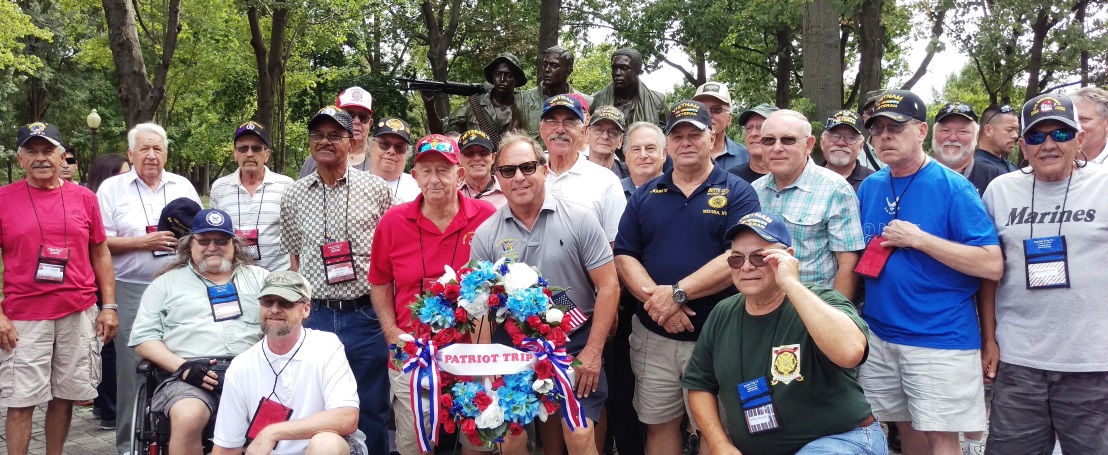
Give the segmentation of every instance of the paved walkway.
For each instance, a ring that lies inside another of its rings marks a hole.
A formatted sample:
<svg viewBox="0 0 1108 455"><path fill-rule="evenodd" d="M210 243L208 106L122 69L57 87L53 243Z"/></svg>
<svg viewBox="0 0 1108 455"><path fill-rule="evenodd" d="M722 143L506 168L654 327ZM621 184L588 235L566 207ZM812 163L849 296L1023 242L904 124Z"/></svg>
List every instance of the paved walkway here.
<svg viewBox="0 0 1108 455"><path fill-rule="evenodd" d="M71 428L64 449L64 454L79 455L111 455L115 453L115 430L104 430L99 427L99 420L94 418L91 411L92 407L75 407ZM42 404L36 410L33 418L32 437L29 447L29 454L45 454L45 443L44 426L46 405ZM7 435L0 430L0 453L7 454ZM6 420L6 409L0 407L0 420Z"/></svg>

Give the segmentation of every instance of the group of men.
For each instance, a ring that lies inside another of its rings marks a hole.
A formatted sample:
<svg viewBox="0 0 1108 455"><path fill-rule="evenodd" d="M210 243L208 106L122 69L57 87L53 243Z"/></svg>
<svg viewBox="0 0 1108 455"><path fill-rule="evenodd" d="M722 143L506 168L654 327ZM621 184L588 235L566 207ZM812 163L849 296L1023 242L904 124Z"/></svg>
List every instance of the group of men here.
<svg viewBox="0 0 1108 455"><path fill-rule="evenodd" d="M892 90L872 95L861 114L839 110L826 119L819 141L803 113L761 104L738 114L745 147L726 136L735 111L727 84L711 81L697 88L694 97L668 106L639 80L643 58L627 48L611 56L613 84L588 98L569 87L573 55L557 46L543 53L543 79L519 99L513 89L527 80L513 55L500 56L485 69L494 91L462 106L446 124L457 134L424 136L413 144L410 126L399 118L374 119L370 92L351 86L308 121L310 155L296 181L269 170L270 137L262 124L246 122L232 134L237 171L216 181L206 210L189 180L165 170L169 143L161 126L140 123L127 134L131 171L104 181L96 194L61 178L66 156L56 127L39 122L20 128L18 158L28 178L0 189L0 232L5 266L3 312L0 316L1 388L10 453L26 453L33 406L48 401L47 453L61 453L74 400L92 399L99 377L99 344L118 335L119 452L130 451L132 406L140 381L135 366L143 358L166 372L149 405L170 420L170 452L197 454L214 414L213 453L278 452L419 454L408 376L390 367L387 347L413 328L409 304L448 267L504 257L536 266L587 319L570 329L567 351L577 359L575 390L589 424L575 430L556 417L535 425L547 453L604 453L610 432L620 453L680 454L684 428L700 432L701 453L886 453L882 421L899 429L904 454L952 454L980 449L987 428L991 453L1049 453L1057 439L1066 453L1103 453L1108 444L1108 364L1104 364L1108 315L1098 302L1094 261L1107 225L1095 218L1108 174L1099 165L1108 153L1108 91L1088 87L1072 95L1044 94L1018 109L991 105L980 118L967 103L946 103L929 125L926 105L912 92ZM528 454L528 432L505 439L501 453ZM1029 164L1019 173L1007 158L1017 141ZM492 451L461 438L464 453ZM985 383L992 385L992 417L986 415ZM387 430L390 413L397 419L394 449ZM825 164L811 158L818 142ZM923 147L930 130L933 158Z"/></svg>

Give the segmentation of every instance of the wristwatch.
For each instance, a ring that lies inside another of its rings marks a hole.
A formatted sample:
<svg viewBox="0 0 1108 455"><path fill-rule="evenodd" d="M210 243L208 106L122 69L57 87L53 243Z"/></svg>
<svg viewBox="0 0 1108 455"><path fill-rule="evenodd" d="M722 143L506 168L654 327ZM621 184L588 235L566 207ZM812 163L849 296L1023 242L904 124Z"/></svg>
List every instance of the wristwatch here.
<svg viewBox="0 0 1108 455"><path fill-rule="evenodd" d="M678 304L685 304L688 298L687 293L681 288L679 284L673 284L673 297L674 301Z"/></svg>

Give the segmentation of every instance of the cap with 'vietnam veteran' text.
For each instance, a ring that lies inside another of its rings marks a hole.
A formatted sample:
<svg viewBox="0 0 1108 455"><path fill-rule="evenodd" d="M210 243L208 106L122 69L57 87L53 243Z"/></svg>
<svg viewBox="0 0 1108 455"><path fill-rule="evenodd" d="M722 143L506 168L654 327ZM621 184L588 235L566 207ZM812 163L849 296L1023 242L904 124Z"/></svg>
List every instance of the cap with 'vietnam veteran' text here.
<svg viewBox="0 0 1108 455"><path fill-rule="evenodd" d="M767 212L754 212L743 216L738 223L728 229L725 234L726 239L733 240L735 236L744 230L749 229L755 232L758 236L767 241L781 243L787 247L791 247L792 239L785 222L779 215Z"/></svg>
<svg viewBox="0 0 1108 455"><path fill-rule="evenodd" d="M626 130L624 113L619 108L609 105L598 107L592 114L592 118L590 120L590 126L596 124L601 121L608 121L612 123L621 131Z"/></svg>
<svg viewBox="0 0 1108 455"><path fill-rule="evenodd" d="M834 113L826 120L825 127L825 131L828 131L838 126L843 125L849 126L861 134L863 128L860 116L856 112L849 110L841 110Z"/></svg>
<svg viewBox="0 0 1108 455"><path fill-rule="evenodd" d="M665 131L668 135L676 125L683 123L689 123L703 131L711 128L711 115L706 105L698 101L688 100L677 102L672 106L667 115L667 122Z"/></svg>
<svg viewBox="0 0 1108 455"><path fill-rule="evenodd" d="M578 98L564 94L560 94L551 97L546 100L543 107L540 118L546 118L548 114L552 111L560 108L567 109L577 116L580 120L585 121L585 116L582 104Z"/></svg>
<svg viewBox="0 0 1108 455"><path fill-rule="evenodd" d="M926 105L919 97L910 91L904 90L890 90L879 96L874 102L873 113L866 123L867 129L879 117L886 117L898 123L904 123L913 119L923 122L927 121Z"/></svg>

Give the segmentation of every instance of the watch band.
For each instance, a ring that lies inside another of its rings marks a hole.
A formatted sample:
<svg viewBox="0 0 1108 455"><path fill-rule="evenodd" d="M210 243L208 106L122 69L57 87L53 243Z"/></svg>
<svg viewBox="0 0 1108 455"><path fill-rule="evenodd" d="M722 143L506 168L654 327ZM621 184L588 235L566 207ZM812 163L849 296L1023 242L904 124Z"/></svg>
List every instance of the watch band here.
<svg viewBox="0 0 1108 455"><path fill-rule="evenodd" d="M118 311L118 305L116 304L103 304L102 307L103 310L109 310Z"/></svg>

